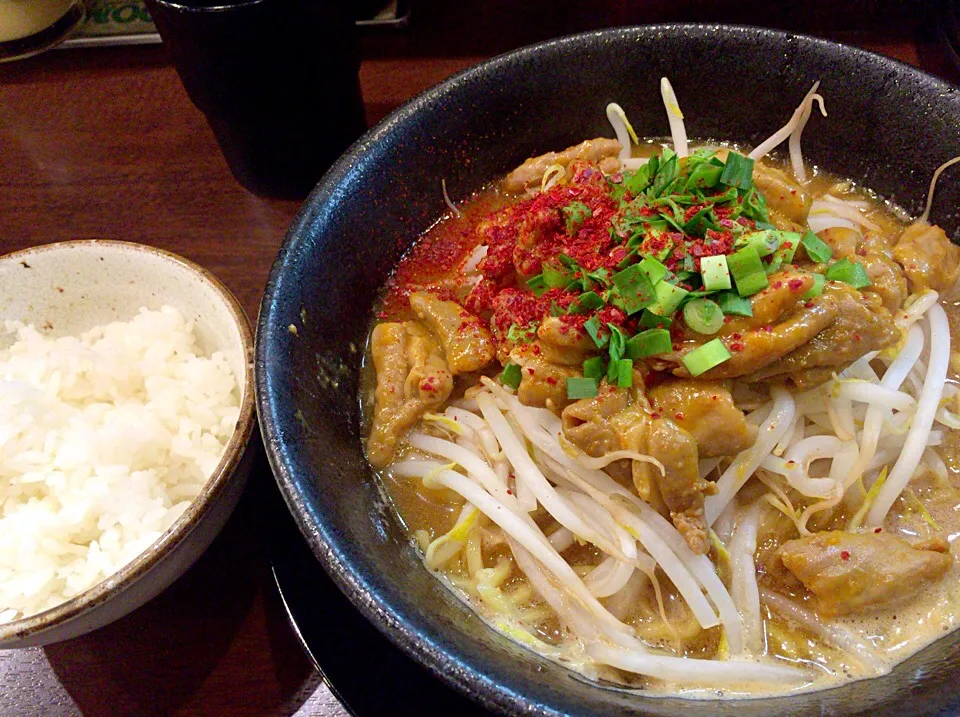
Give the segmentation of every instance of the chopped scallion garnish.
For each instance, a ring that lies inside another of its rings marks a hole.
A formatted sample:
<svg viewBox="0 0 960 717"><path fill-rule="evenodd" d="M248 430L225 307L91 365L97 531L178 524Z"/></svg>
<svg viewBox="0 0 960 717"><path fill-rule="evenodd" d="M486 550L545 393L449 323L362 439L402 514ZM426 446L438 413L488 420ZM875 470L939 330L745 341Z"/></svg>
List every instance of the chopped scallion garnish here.
<svg viewBox="0 0 960 717"><path fill-rule="evenodd" d="M723 325L724 314L718 305L709 299L697 298L689 301L684 305L683 312L684 322L695 332L708 335L716 333Z"/></svg>
<svg viewBox="0 0 960 717"><path fill-rule="evenodd" d="M647 275L651 284L656 284L662 280L666 275L668 271L667 267L656 258L651 256L647 256L639 264L640 269Z"/></svg>
<svg viewBox="0 0 960 717"><path fill-rule="evenodd" d="M609 334L603 333L604 329L603 325L599 318L595 315L585 322L584 327L590 336L594 343L599 348L604 348L609 340Z"/></svg>
<svg viewBox="0 0 960 717"><path fill-rule="evenodd" d="M639 321L639 325L644 328L668 328L672 325L672 320L670 317L662 316L652 313L649 309L645 309L641 315Z"/></svg>
<svg viewBox="0 0 960 717"><path fill-rule="evenodd" d="M633 361L630 359L620 359L617 363L617 385L622 388L628 388L632 387Z"/></svg>
<svg viewBox="0 0 960 717"><path fill-rule="evenodd" d="M582 314L604 307L604 300L594 291L590 291L581 294L575 299L567 309L567 313L572 314Z"/></svg>
<svg viewBox="0 0 960 717"><path fill-rule="evenodd" d="M858 289L872 285L863 265L858 262L852 262L846 257L828 267L825 273L826 280L833 281L839 281L850 285Z"/></svg>
<svg viewBox="0 0 960 717"><path fill-rule="evenodd" d="M637 334L626 342L626 355L633 360L659 354L668 353L672 350L672 340L669 332L665 329L650 329Z"/></svg>
<svg viewBox="0 0 960 717"><path fill-rule="evenodd" d="M512 362L508 362L505 366L499 377L500 382L504 385L516 390L520 385L522 376L521 373L521 366Z"/></svg>
<svg viewBox="0 0 960 717"><path fill-rule="evenodd" d="M570 282L571 278L567 272L562 271L555 267L549 266L544 266L542 273L543 281L547 288L563 288Z"/></svg>
<svg viewBox="0 0 960 717"><path fill-rule="evenodd" d="M569 235L575 234L586 219L592 217L592 210L583 202L576 201L562 208L561 211L564 217L566 230Z"/></svg>
<svg viewBox="0 0 960 717"><path fill-rule="evenodd" d="M583 364L583 373L584 377L590 378L598 380L603 376L604 370L604 357L600 356L596 356L586 360Z"/></svg>
<svg viewBox="0 0 960 717"><path fill-rule="evenodd" d="M747 157L741 154L731 151L728 155L722 172L719 180L721 184L735 187L746 190L753 186L752 175L754 160Z"/></svg>
<svg viewBox="0 0 960 717"><path fill-rule="evenodd" d="M526 285L532 292L538 298L548 290L546 283L542 274L539 274L532 277L526 281Z"/></svg>
<svg viewBox="0 0 960 717"><path fill-rule="evenodd" d="M566 379L567 398L573 400L596 397L598 393L598 383L596 379L584 377L585 378L570 378Z"/></svg>
<svg viewBox="0 0 960 717"><path fill-rule="evenodd" d="M688 293L686 290L665 281L661 281L655 285L654 289L656 297L655 303L648 308L653 313L662 316L670 316L674 313Z"/></svg>
<svg viewBox="0 0 960 717"><path fill-rule="evenodd" d="M809 258L813 261L819 263L824 263L832 258L832 249L809 229L801 239L801 243L804 247Z"/></svg>
<svg viewBox="0 0 960 717"><path fill-rule="evenodd" d="M728 291L713 295L723 313L728 316L733 315L752 317L752 305L749 299L739 296L736 292Z"/></svg>
<svg viewBox="0 0 960 717"><path fill-rule="evenodd" d="M735 241L734 246L737 250L747 247L753 247L757 252L760 257L768 256L774 253L779 247L781 239L779 231L772 230L757 231L749 232L742 235Z"/></svg>
<svg viewBox="0 0 960 717"><path fill-rule="evenodd" d="M708 291L715 291L728 289L732 288L730 272L726 261L726 257L722 255L714 256L702 257L700 261L701 273L704 289Z"/></svg>
<svg viewBox="0 0 960 717"><path fill-rule="evenodd" d="M814 283L808 291L802 298L806 300L822 295L826 280L825 275L816 273L811 276L813 276Z"/></svg>
<svg viewBox="0 0 960 717"><path fill-rule="evenodd" d="M795 252L801 241L801 235L796 232L788 232L782 231L779 232L781 240L780 245L776 253L777 257L782 264L789 264L793 262Z"/></svg>
<svg viewBox="0 0 960 717"><path fill-rule="evenodd" d="M631 315L652 304L655 300L654 287L648 276L641 267L641 264L635 264L622 271L613 275L612 280L619 292L623 305L623 309L627 314Z"/></svg>
<svg viewBox="0 0 960 717"><path fill-rule="evenodd" d="M730 359L731 355L720 339L714 339L685 354L682 359L683 363L693 377L698 376Z"/></svg>
<svg viewBox="0 0 960 717"><path fill-rule="evenodd" d="M769 284L759 254L753 246L748 246L726 257L728 267L736 285L737 291L741 297L749 296L765 288Z"/></svg>
<svg viewBox="0 0 960 717"><path fill-rule="evenodd" d="M611 362L615 362L622 358L625 353L626 335L616 325L608 323L607 326L611 333L610 335L608 352Z"/></svg>

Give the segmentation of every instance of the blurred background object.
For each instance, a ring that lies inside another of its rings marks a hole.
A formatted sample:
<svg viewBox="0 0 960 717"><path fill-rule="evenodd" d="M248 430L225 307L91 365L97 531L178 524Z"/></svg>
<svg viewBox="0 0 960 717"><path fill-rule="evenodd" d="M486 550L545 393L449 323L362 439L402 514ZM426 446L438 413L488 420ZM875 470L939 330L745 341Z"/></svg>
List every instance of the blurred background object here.
<svg viewBox="0 0 960 717"><path fill-rule="evenodd" d="M0 61L17 59L37 54L56 45L78 28L85 18L85 6L83 0L0 0Z"/></svg>
<svg viewBox="0 0 960 717"><path fill-rule="evenodd" d="M190 99L206 116L234 177L249 190L264 196L299 198L306 197L325 170L366 127L358 74L360 63L352 17L344 4L335 0L248 0L229 2L222 0L148 0L147 6Z"/></svg>

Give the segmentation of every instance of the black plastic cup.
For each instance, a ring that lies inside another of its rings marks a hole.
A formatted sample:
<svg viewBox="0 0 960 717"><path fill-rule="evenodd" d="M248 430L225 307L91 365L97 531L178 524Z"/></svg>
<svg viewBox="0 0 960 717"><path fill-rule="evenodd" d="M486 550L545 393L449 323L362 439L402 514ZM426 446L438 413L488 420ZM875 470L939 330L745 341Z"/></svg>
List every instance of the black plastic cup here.
<svg viewBox="0 0 960 717"><path fill-rule="evenodd" d="M297 199L307 195L328 167L366 127L358 76L359 57L349 4L332 0L246 0L234 3L224 0L145 0L191 101L205 114L231 170L239 182L256 194Z"/></svg>

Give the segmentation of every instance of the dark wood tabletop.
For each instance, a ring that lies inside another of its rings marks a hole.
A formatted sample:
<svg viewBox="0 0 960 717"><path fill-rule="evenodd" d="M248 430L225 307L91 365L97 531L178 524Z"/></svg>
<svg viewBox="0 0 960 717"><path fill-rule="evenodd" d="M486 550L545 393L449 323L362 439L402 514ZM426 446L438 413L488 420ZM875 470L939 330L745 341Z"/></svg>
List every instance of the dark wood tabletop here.
<svg viewBox="0 0 960 717"><path fill-rule="evenodd" d="M239 187L229 172L203 115L191 104L161 46L53 51L27 61L0 66L0 253L70 238L134 240L177 252L211 269L238 297L254 321L268 271L299 202L260 198ZM258 494L271 488L269 471L262 456L244 499L218 539L193 568L162 595L125 618L92 634L46 648L0 651L0 716L21 715L346 715L302 651L271 579ZM414 5L408 29L364 35L361 80L369 124L373 124L416 93L486 57L530 41L597 26L667 20L718 19L720 3L636 3L602 3L604 12L584 14L585 2L564 12L564 4L496 2L468 17L448 3L426 0ZM849 12L817 14L834 3L793 3L815 9L783 18L762 9L782 3L747 3L737 20L803 30L867 47L958 82L957 72L938 40L932 15L880 12L891 3L853 3ZM867 24L856 22L856 7L873 7Z"/></svg>

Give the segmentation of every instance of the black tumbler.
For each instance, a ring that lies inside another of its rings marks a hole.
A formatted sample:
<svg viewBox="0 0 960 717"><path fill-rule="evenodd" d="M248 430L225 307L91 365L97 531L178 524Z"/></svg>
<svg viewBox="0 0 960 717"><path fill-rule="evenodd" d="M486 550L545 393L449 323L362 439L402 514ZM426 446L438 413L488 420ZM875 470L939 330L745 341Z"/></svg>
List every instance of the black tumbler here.
<svg viewBox="0 0 960 717"><path fill-rule="evenodd" d="M366 127L358 77L359 57L349 3L332 0L250 0L229 2L225 0L145 0L191 101L205 114L231 170L240 183L258 195L302 199L313 188L325 170Z"/></svg>

